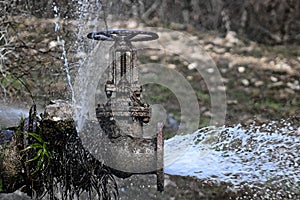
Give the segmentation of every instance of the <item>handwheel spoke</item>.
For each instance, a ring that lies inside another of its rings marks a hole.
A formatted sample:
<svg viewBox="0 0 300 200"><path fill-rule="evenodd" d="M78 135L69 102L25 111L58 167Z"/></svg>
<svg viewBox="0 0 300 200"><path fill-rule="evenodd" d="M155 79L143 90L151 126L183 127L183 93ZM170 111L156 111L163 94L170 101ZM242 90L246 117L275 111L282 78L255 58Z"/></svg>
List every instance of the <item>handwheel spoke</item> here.
<svg viewBox="0 0 300 200"><path fill-rule="evenodd" d="M128 40L132 41L130 40L135 37L135 36L139 34L137 33L131 33L131 34L125 37L125 40L130 41Z"/></svg>
<svg viewBox="0 0 300 200"><path fill-rule="evenodd" d="M154 40L158 38L158 36L156 33L145 31L140 31L122 30L105 30L107 31L93 32L88 34L87 37L90 39L105 41L110 41L123 40L132 42L143 41L147 41Z"/></svg>

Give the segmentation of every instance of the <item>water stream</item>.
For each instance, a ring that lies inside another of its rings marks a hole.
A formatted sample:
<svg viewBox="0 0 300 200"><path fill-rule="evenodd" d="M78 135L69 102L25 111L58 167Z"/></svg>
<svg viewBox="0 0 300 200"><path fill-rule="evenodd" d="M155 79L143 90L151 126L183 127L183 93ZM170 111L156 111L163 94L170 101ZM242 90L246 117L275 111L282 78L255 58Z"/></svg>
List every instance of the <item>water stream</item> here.
<svg viewBox="0 0 300 200"><path fill-rule="evenodd" d="M71 92L71 96L73 104L76 104L74 91L73 86L71 79L71 76L69 66L69 62L67 57L67 53L65 45L65 41L62 37L59 32L60 30L60 26L58 22L56 21L54 21L55 27L55 31L57 34L57 42L62 44L62 52L61 59L63 60L65 69L66 76L69 88ZM55 1L53 3L54 18L57 19L61 18L60 17L59 8Z"/></svg>
<svg viewBox="0 0 300 200"><path fill-rule="evenodd" d="M229 127L205 127L193 133L184 135L177 135L165 141L164 151L165 173L174 175L189 176L193 176L202 179L208 179L220 182L232 183L235 188L243 187L245 184L263 187L274 187L279 188L284 192L289 192L292 196L295 192L300 191L300 159L299 155L300 147L300 129L299 124L292 124L286 120L282 120L258 125L254 124L249 126L236 125ZM100 28L97 26L102 7L98 0L92 10L88 1L78 1L79 20L78 18L78 34L77 53L81 56L78 71L84 71L86 77L79 77L79 81L81 85L74 85L70 71L69 64L65 47L65 40L60 36L59 31L60 27L58 22L54 22L57 35L57 41L62 43L62 59L64 63L67 81L71 92L72 101L75 107L75 118L78 124L79 128L83 126L83 119L88 106L94 107L94 105L86 105L88 94L91 95L95 94L96 87L90 87L89 82L91 77L98 78L92 70L87 69L89 64L85 57L91 52L95 45L91 43L87 45L82 38L86 36L84 30L91 25L96 30ZM0 109L0 126L13 126L17 125L19 118L27 116L28 111L24 109L20 109L13 106L2 106ZM54 18L59 18L59 8L54 3L53 8L55 14ZM104 69L98 69L97 74L102 74ZM81 91L82 88L90 88L91 91ZM85 21L91 21L93 24L86 24ZM95 13L93 17L86 13ZM107 29L104 25L102 28ZM98 64L102 62L101 59Z"/></svg>
<svg viewBox="0 0 300 200"><path fill-rule="evenodd" d="M239 125L228 127L207 127L199 130L194 133L185 135L178 135L165 141L164 157L165 167L165 173L169 174L187 176L192 176L202 179L208 179L220 182L232 183L235 188L243 187L243 185L253 185L263 187L275 187L291 194L300 190L299 181L300 183L300 159L298 153L300 149L300 129L284 120L277 122L270 122L266 124L255 125L255 124L246 127ZM76 113L76 119L80 129L85 124L83 120L88 113L85 113L88 109L86 104L88 96L95 93L95 87L90 87L91 77L95 77L95 71L87 69L90 64L88 60L85 56L91 52L95 44L90 45L91 49L85 50L86 46L82 39L83 35L82 30L87 28L84 21L91 21L96 32L99 15L101 11L101 4L98 2L92 13L99 13L93 18L86 14L88 7L88 2L80 2L79 16L78 25L78 53L83 52L85 53L80 62L79 71L84 70L85 77L79 77L79 85L75 85L75 89L79 96L74 95L74 87L69 87L72 91L72 99L76 106L80 108ZM67 64L65 64L69 84L72 86L71 80L69 76ZM90 88L91 91L79 91L83 88ZM97 74L102 74L104 69L98 69ZM101 59L97 64L101 63Z"/></svg>
<svg viewBox="0 0 300 200"><path fill-rule="evenodd" d="M245 183L250 184L270 184L284 186L289 188L296 187L300 181L300 160L299 156L300 142L300 128L295 128L283 120L280 122L271 122L259 126L253 125L249 127L243 127L240 125L229 127L213 128L215 127L208 127L201 129L195 133L182 136L177 136L165 141L165 172L171 174L176 174L186 176L195 176L201 179L208 179L233 183L237 188Z"/></svg>
<svg viewBox="0 0 300 200"><path fill-rule="evenodd" d="M233 187L238 189L246 185L251 187L256 186L262 188L275 188L283 193L289 193L293 197L300 189L299 182L300 184L300 159L299 155L300 145L300 128L298 124L292 124L285 120L281 120L258 125L243 126L239 125L228 127L206 127L199 130L192 134L182 135L175 136L165 141L164 151L165 173L174 175L189 176L220 182L233 183ZM8 122L25 116L25 110L6 107L0 108L1 122Z"/></svg>
<svg viewBox="0 0 300 200"><path fill-rule="evenodd" d="M89 80L91 77L95 77L96 72L92 69L88 69L92 62L87 57L94 49L97 44L97 41L91 40L86 41L87 30L93 31L97 31L99 28L100 19L103 12L103 7L99 0L92 1L83 0L78 2L78 9L77 30L78 28L77 37L77 54L79 58L78 75L75 79L72 90L74 97L75 119L77 123L77 129L79 130L83 127L87 113L86 114L86 110L88 110L87 99L90 98L90 92L87 88L91 87L90 85L91 81ZM84 71L85 76L80 76L81 72ZM104 29L107 29L106 25L102 25Z"/></svg>

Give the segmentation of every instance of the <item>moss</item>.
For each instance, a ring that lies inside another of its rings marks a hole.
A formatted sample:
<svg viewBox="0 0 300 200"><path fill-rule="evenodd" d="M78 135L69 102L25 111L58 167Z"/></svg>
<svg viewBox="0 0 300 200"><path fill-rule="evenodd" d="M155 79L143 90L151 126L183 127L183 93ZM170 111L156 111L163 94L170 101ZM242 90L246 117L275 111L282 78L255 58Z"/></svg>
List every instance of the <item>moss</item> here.
<svg viewBox="0 0 300 200"><path fill-rule="evenodd" d="M138 55L138 59L142 64L147 63L151 60L150 59L148 56L142 55Z"/></svg>
<svg viewBox="0 0 300 200"><path fill-rule="evenodd" d="M201 117L200 120L199 128L201 128L205 127L209 125L210 119L209 117Z"/></svg>
<svg viewBox="0 0 300 200"><path fill-rule="evenodd" d="M275 101L273 101L267 100L266 102L265 100L265 105L270 108L274 110L279 110L281 107L280 103L279 103Z"/></svg>
<svg viewBox="0 0 300 200"><path fill-rule="evenodd" d="M281 109L282 107L282 105L278 102L274 100L266 100L262 102L256 102L254 105L255 108L258 109L267 109L265 108L271 109L275 111L277 111Z"/></svg>
<svg viewBox="0 0 300 200"><path fill-rule="evenodd" d="M210 101L210 95L209 94L204 92L201 90L195 90L197 96L200 100L206 102L204 103L209 103Z"/></svg>

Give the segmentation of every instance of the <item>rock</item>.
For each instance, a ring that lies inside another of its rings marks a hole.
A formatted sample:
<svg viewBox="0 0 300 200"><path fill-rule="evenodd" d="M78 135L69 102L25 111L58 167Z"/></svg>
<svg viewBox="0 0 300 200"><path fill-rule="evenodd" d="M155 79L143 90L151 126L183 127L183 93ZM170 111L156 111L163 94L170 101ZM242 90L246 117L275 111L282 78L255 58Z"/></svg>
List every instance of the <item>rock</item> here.
<svg viewBox="0 0 300 200"><path fill-rule="evenodd" d="M292 74L293 72L293 70L291 66L285 62L280 60L281 61L278 61L275 65L275 69L279 71L282 71L287 72Z"/></svg>
<svg viewBox="0 0 300 200"><path fill-rule="evenodd" d="M234 62L229 62L228 64L228 68L231 69L237 64L233 61Z"/></svg>
<svg viewBox="0 0 300 200"><path fill-rule="evenodd" d="M0 168L3 192L12 194L1 194L0 199L13 199L28 200L27 196L14 191L21 189L29 195L34 192L39 200L45 189L42 185L54 183L54 177L56 185L63 185L67 184L72 190L66 192L71 196L76 187L78 191L89 187L98 191L98 187L104 188L102 179L107 178L113 186L100 191L108 193L113 190L116 191L115 180L109 176L112 172L109 167L103 165L103 163L92 156L84 147L78 135L73 117L73 110L71 104L62 100L56 100L47 105L38 126L41 131L33 132L41 136L42 141L38 140L39 143L46 144L47 151L51 152L51 160L46 161L49 165L41 171L37 171L37 174L30 173L36 168L36 164L32 162L25 162L33 157L28 150L25 154L21 154L20 150L38 141L36 141L31 138L25 139L27 134L23 134L16 132L14 138L6 148L2 149L0 153L4 157L0 162ZM72 183L66 182L63 176L68 177L74 177ZM35 111L30 110L31 116L27 119L31 119L36 115ZM51 171L55 171L53 178L46 175ZM55 199L56 194L49 194L50 199ZM90 186L92 181L98 186L97 188ZM85 177L84 183L80 177L83 173ZM69 169L71 168L75 170L64 171L63 168ZM31 127L35 124L31 123L27 127ZM119 171L113 171L119 175ZM26 125L22 130L26 130ZM64 159L69 161L63 161Z"/></svg>
<svg viewBox="0 0 300 200"><path fill-rule="evenodd" d="M3 200L31 200L31 198L24 193L20 192L22 191L17 190L17 191L13 193L1 194L0 195L0 199Z"/></svg>
<svg viewBox="0 0 300 200"><path fill-rule="evenodd" d="M187 78L186 76L187 80L191 81L192 79L193 81L193 76L187 76Z"/></svg>
<svg viewBox="0 0 300 200"><path fill-rule="evenodd" d="M236 32L232 31L229 31L226 35L225 39L227 40L226 45L227 47L231 47L235 45L240 44L241 42L237 37L237 36Z"/></svg>
<svg viewBox="0 0 300 200"><path fill-rule="evenodd" d="M76 124L73 118L74 110L72 106L69 102L62 100L54 100L56 101L51 101L50 104L45 107L45 110L43 115L42 124L43 127L42 136L52 145L62 146L66 144L70 139L71 138L76 138L77 136Z"/></svg>
<svg viewBox="0 0 300 200"><path fill-rule="evenodd" d="M260 58L260 61L263 63L265 63L269 61L269 59L268 58L263 56L263 57Z"/></svg>
<svg viewBox="0 0 300 200"><path fill-rule="evenodd" d="M194 63L190 63L188 66L188 69L191 70L192 70L198 67L198 66L197 62L192 62Z"/></svg>
<svg viewBox="0 0 300 200"><path fill-rule="evenodd" d="M236 100L228 100L227 103L229 105L237 105L238 103L238 101Z"/></svg>
<svg viewBox="0 0 300 200"><path fill-rule="evenodd" d="M0 130L0 145L2 145L2 144L11 142L13 137L13 131L11 130Z"/></svg>
<svg viewBox="0 0 300 200"><path fill-rule="evenodd" d="M211 42L215 45L222 46L224 45L224 39L219 37L217 37Z"/></svg>
<svg viewBox="0 0 300 200"><path fill-rule="evenodd" d="M220 48L216 47L212 50L216 53L219 54L223 54L227 51L226 50L225 48Z"/></svg>
<svg viewBox="0 0 300 200"><path fill-rule="evenodd" d="M176 65L174 64L168 64L167 67L171 69L176 69Z"/></svg>
<svg viewBox="0 0 300 200"><path fill-rule="evenodd" d="M46 106L44 113L44 120L57 121L66 121L73 120L74 112L74 110L72 106L69 102L62 100L54 100L56 101L51 101L49 105Z"/></svg>
<svg viewBox="0 0 300 200"><path fill-rule="evenodd" d="M56 41L51 41L48 46L49 49L52 49L58 46L60 44Z"/></svg>
<svg viewBox="0 0 300 200"><path fill-rule="evenodd" d="M214 72L214 68L208 68L206 71L211 74Z"/></svg>
<svg viewBox="0 0 300 200"><path fill-rule="evenodd" d="M254 85L257 87L264 85L264 82L262 81L255 81Z"/></svg>
<svg viewBox="0 0 300 200"><path fill-rule="evenodd" d="M227 87L225 86L217 86L217 90L220 91L224 91L224 93L227 89Z"/></svg>
<svg viewBox="0 0 300 200"><path fill-rule="evenodd" d="M203 114L203 116L207 117L211 117L212 115L213 114L209 111L205 111Z"/></svg>
<svg viewBox="0 0 300 200"><path fill-rule="evenodd" d="M150 59L154 61L158 61L159 60L159 56L155 55L151 55L150 58Z"/></svg>
<svg viewBox="0 0 300 200"><path fill-rule="evenodd" d="M272 82L277 82L278 80L278 78L273 76L270 77L270 78Z"/></svg>
<svg viewBox="0 0 300 200"><path fill-rule="evenodd" d="M242 79L241 82L244 86L249 86L250 83L249 80L245 79Z"/></svg>
<svg viewBox="0 0 300 200"><path fill-rule="evenodd" d="M288 82L287 85L288 87L294 90L300 90L300 86L298 81L296 80L293 82Z"/></svg>
<svg viewBox="0 0 300 200"><path fill-rule="evenodd" d="M244 73L246 69L244 66L240 66L239 68L238 66L238 72L240 73Z"/></svg>
<svg viewBox="0 0 300 200"><path fill-rule="evenodd" d="M176 30L182 30L186 29L186 25L178 23L171 22L170 24L170 28Z"/></svg>
<svg viewBox="0 0 300 200"><path fill-rule="evenodd" d="M212 48L215 47L211 44L207 44L209 45L205 45L204 48L206 50L214 49Z"/></svg>
<svg viewBox="0 0 300 200"><path fill-rule="evenodd" d="M284 84L285 83L281 81L277 81L279 82L276 82L270 85L270 88L282 87Z"/></svg>
<svg viewBox="0 0 300 200"><path fill-rule="evenodd" d="M177 129L179 125L178 124L178 123L172 116L168 114L167 117L167 126L174 128L172 129Z"/></svg>
<svg viewBox="0 0 300 200"><path fill-rule="evenodd" d="M4 192L13 192L24 185L24 181L23 177L24 173L22 171L24 170L23 167L21 156L15 140L13 140L9 145L0 152L3 156L2 161L0 158L0 169L2 181L3 188L2 188Z"/></svg>
<svg viewBox="0 0 300 200"><path fill-rule="evenodd" d="M130 29L134 29L138 27L138 22L135 20L129 20L127 24L127 28Z"/></svg>

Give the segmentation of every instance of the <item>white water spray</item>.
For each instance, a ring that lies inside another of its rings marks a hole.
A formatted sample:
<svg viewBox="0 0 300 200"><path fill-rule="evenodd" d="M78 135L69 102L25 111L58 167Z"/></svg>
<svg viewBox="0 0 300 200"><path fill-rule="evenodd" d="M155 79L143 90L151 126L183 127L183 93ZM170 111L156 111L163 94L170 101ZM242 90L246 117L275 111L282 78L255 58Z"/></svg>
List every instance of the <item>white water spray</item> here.
<svg viewBox="0 0 300 200"><path fill-rule="evenodd" d="M262 184L266 186L274 185L283 188L288 188L291 190L298 190L300 187L298 184L300 181L300 160L299 156L300 142L300 134L299 130L283 120L280 122L271 122L258 126L243 127L239 125L231 127L220 127L222 128L209 127L201 129L193 134L181 136L176 136L165 141L165 173L187 176L194 176L201 179L208 179L220 182L224 181L235 185L235 187L240 187L244 184ZM176 156L181 154L181 157Z"/></svg>
<svg viewBox="0 0 300 200"><path fill-rule="evenodd" d="M60 26L58 22L56 21L54 21L55 27L55 31L57 34L57 42L62 44L62 54L61 58L64 62L65 70L67 78L67 80L71 93L72 102L75 106L76 104L75 95L72 83L71 78L70 72L68 59L67 56L67 52L65 46L65 41L59 33L60 29ZM59 8L55 1L53 3L54 17L57 19L59 19L60 15L59 14Z"/></svg>
<svg viewBox="0 0 300 200"><path fill-rule="evenodd" d="M74 86L76 103L74 107L75 109L75 119L77 123L77 130L80 131L85 123L85 119L94 114L90 113L87 113L87 106L91 105L86 105L91 95L86 88L91 87L89 77L95 77L95 70L91 67L90 60L87 56L91 54L97 43L97 41L89 40L86 39L87 32L95 31L99 29L99 19L102 12L102 5L99 0L95 0L94 2L90 2L87 0L82 1L78 1L78 8L79 16L77 22L77 27L78 31L77 38L77 53L80 57L79 61L78 74L76 78L77 81ZM92 25L93 30L89 30ZM100 65L96 67L101 67ZM89 23L92 22L92 24ZM84 71L84 73L81 72Z"/></svg>

